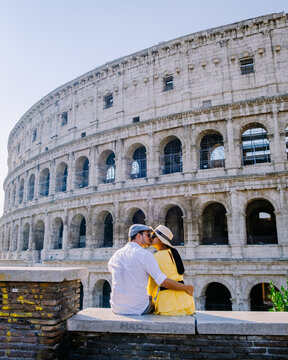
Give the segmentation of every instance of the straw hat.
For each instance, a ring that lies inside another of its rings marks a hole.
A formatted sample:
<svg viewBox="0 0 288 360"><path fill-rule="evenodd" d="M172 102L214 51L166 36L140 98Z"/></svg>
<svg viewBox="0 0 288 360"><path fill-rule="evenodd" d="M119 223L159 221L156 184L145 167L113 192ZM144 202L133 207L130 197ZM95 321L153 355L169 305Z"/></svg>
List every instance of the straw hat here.
<svg viewBox="0 0 288 360"><path fill-rule="evenodd" d="M173 236L173 234L170 229L163 225L158 225L155 230L153 229L151 230L153 230L155 234L162 243L168 246L173 248L172 244L171 243Z"/></svg>

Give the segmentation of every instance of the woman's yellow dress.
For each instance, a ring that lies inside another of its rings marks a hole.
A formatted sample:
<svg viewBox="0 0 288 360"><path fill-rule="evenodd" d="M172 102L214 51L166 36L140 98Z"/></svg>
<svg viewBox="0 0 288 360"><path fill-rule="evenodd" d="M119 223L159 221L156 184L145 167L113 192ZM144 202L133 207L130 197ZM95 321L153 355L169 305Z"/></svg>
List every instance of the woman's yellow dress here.
<svg viewBox="0 0 288 360"><path fill-rule="evenodd" d="M195 313L195 307L194 298L188 294L184 291L164 290L160 291L160 288L158 291L158 286L155 282L153 278L149 277L147 288L148 295L152 296L154 300L155 304L155 313L161 315L179 316L180 315L190 315ZM183 281L183 275L178 274L176 265L173 258L171 251L169 249L160 251L154 254L155 257L161 270L167 277L176 281Z"/></svg>

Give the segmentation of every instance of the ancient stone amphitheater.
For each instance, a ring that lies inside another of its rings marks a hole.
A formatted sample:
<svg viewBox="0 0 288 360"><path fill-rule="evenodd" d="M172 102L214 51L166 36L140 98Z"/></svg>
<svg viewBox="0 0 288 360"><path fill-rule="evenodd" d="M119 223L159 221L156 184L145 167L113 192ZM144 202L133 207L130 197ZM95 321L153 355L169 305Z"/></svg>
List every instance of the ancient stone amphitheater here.
<svg viewBox="0 0 288 360"><path fill-rule="evenodd" d="M107 268L107 261L116 249L126 243L128 227L135 222L152 225L165 224L174 232L174 242L185 260L186 280L194 284L197 309L254 310L267 309L267 285L272 280L278 288L286 283L288 264L288 198L287 194L288 174L288 24L286 13L277 13L191 34L160 44L105 64L56 89L40 100L27 111L11 131L8 142L9 158L9 171L4 183L5 207L1 222L1 265L84 266L89 268L89 277L82 280L84 306L108 306L111 278Z"/></svg>

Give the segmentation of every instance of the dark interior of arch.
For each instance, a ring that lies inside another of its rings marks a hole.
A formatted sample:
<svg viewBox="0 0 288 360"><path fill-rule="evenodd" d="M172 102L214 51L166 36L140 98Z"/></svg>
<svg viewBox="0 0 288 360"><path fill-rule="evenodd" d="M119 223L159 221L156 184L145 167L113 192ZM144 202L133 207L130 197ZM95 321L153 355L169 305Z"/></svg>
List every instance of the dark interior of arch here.
<svg viewBox="0 0 288 360"><path fill-rule="evenodd" d="M173 234L172 245L184 245L184 238L183 219L183 215L182 211L178 206L174 206L167 212L165 220L165 226L166 226L171 230Z"/></svg>
<svg viewBox="0 0 288 360"><path fill-rule="evenodd" d="M222 204L218 203L214 203L209 205L204 209L202 217L202 221L203 237L202 241L203 245L223 245L228 244L228 235L227 222L226 209Z"/></svg>
<svg viewBox="0 0 288 360"><path fill-rule="evenodd" d="M269 201L263 200L255 200L248 205L246 212L246 220L247 240L247 244L251 245L256 244L260 245L265 244L278 244L277 235L276 220L273 205Z"/></svg>
<svg viewBox="0 0 288 360"><path fill-rule="evenodd" d="M206 293L205 310L211 310L228 311L232 311L231 293L230 292L227 288L227 287L220 283L219 283L214 282L209 284L206 290Z"/></svg>

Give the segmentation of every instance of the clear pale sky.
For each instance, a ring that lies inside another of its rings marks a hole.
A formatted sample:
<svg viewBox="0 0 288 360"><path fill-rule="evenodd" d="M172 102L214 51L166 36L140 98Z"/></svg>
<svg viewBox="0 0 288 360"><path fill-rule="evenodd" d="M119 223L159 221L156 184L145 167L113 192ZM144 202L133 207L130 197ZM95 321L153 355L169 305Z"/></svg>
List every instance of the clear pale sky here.
<svg viewBox="0 0 288 360"><path fill-rule="evenodd" d="M107 62L168 40L199 31L255 17L284 11L288 13L288 0L282 0L176 0L148 0L142 1L130 0L5 0L0 0L0 122L1 126L0 137L0 217L3 211L4 196L2 184L7 174L7 144L9 133L24 113L41 98L59 86Z"/></svg>

